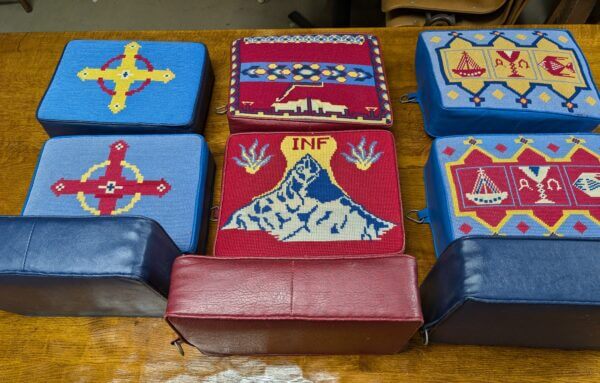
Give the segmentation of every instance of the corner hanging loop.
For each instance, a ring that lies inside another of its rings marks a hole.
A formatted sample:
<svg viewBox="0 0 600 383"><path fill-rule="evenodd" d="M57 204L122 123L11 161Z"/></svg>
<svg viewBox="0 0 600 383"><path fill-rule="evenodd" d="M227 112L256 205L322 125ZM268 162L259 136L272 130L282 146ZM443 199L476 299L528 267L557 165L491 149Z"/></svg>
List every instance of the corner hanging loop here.
<svg viewBox="0 0 600 383"><path fill-rule="evenodd" d="M414 210L409 210L405 215L406 219L418 224L422 224L426 223L426 217L420 215L419 213L420 211L416 209L412 209Z"/></svg>
<svg viewBox="0 0 600 383"><path fill-rule="evenodd" d="M428 346L429 342L428 328L427 330L424 326L421 331L422 341L424 346Z"/></svg>
<svg viewBox="0 0 600 383"><path fill-rule="evenodd" d="M210 208L210 211L209 218L211 222L217 222L219 217L220 210L220 206L219 205L215 205Z"/></svg>
<svg viewBox="0 0 600 383"><path fill-rule="evenodd" d="M182 345L183 342L181 338L176 338L176 339L170 342L170 344L176 347L178 351L181 356L184 356L184 351Z"/></svg>
<svg viewBox="0 0 600 383"><path fill-rule="evenodd" d="M215 108L215 113L221 115L222 115L226 114L227 110L227 105L222 105Z"/></svg>
<svg viewBox="0 0 600 383"><path fill-rule="evenodd" d="M418 103L418 99L416 91L411 93L408 93L401 96L400 99L400 103L404 104L407 103Z"/></svg>

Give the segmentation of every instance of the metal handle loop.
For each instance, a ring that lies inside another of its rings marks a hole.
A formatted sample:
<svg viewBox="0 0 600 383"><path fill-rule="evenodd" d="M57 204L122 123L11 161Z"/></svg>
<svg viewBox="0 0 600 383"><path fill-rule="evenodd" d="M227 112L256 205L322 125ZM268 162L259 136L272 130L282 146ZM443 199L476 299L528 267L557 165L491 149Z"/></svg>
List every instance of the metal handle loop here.
<svg viewBox="0 0 600 383"><path fill-rule="evenodd" d="M418 103L417 98L415 94L405 94L400 97L400 103L404 104L407 103Z"/></svg>
<svg viewBox="0 0 600 383"><path fill-rule="evenodd" d="M218 220L219 215L220 211L220 207L219 205L215 205L210 208L210 215L209 215L211 223L212 222L217 222Z"/></svg>
<svg viewBox="0 0 600 383"><path fill-rule="evenodd" d="M184 351L182 345L182 339L180 338L176 338L176 339L170 342L170 344L176 347L178 351L181 356L184 356Z"/></svg>
<svg viewBox="0 0 600 383"><path fill-rule="evenodd" d="M414 210L409 210L405 215L406 219L418 224L422 224L425 223L425 218L423 217L419 217L418 213L419 211L420 210L412 209ZM416 217L415 219L413 216L414 214Z"/></svg>

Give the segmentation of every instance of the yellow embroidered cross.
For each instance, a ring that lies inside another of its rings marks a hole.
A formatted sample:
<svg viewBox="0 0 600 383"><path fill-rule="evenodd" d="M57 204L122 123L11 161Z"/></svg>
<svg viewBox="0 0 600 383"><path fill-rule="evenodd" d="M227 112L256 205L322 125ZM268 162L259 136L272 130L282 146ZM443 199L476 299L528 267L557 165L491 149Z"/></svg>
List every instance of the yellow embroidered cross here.
<svg viewBox="0 0 600 383"><path fill-rule="evenodd" d="M153 81L161 82L165 84L175 78L175 74L169 69L163 70L156 70L148 59L137 53L142 46L136 42L130 42L125 47L123 54L114 57L109 60L99 68L91 68L87 67L81 70L77 75L82 81L91 80L96 80L103 91L112 96L110 103L108 107L115 114L123 110L126 106L126 98L141 91ZM111 81L115 84L113 89L107 88L105 81ZM136 66L136 61L140 61L145 65L146 69L141 69ZM115 68L110 68L111 63L121 60L120 64ZM132 88L135 82L141 82L141 84Z"/></svg>

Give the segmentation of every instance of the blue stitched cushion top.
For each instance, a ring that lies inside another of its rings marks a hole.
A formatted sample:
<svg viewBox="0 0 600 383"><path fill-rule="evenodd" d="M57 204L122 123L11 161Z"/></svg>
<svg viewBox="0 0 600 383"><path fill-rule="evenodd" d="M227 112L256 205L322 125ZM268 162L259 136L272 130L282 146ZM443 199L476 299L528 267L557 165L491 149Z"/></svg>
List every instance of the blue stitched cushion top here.
<svg viewBox="0 0 600 383"><path fill-rule="evenodd" d="M206 204L212 192L212 165L207 145L202 136L191 134L170 135L88 136L59 137L50 139L43 147L23 213L29 216L107 216L126 215L145 216L156 220L172 238L182 252L195 252L198 247L207 211Z"/></svg>
<svg viewBox="0 0 600 383"><path fill-rule="evenodd" d="M462 237L476 235L510 237L516 239L526 237L581 238L600 238L600 135L588 134L571 135L563 134L527 135L521 136L507 134L445 137L436 139L432 146L429 158L424 171L428 211L421 216L428 215L435 242L436 251L439 256L449 244Z"/></svg>
<svg viewBox="0 0 600 383"><path fill-rule="evenodd" d="M512 30L465 30L457 31L443 30L422 32L418 40L416 56L416 67L418 87L417 99L422 108L426 130L432 136L483 133L516 133L592 131L600 122L600 98L584 55L571 34L565 30L546 30L516 29Z"/></svg>
<svg viewBox="0 0 600 383"><path fill-rule="evenodd" d="M37 117L51 136L67 134L94 133L128 133L190 131L202 124L212 82L212 72L206 48L202 43L177 42L75 40L67 44L48 89L39 107Z"/></svg>

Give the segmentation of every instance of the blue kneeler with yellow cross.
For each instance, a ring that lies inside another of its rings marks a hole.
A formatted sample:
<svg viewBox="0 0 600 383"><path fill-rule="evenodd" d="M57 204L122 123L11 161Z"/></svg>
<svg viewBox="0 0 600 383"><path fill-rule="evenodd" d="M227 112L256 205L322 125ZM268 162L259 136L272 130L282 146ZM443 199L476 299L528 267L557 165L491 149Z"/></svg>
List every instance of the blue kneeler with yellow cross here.
<svg viewBox="0 0 600 383"><path fill-rule="evenodd" d="M212 89L213 75L207 48L202 44L189 42L111 41L91 40L74 40L67 44L48 88L38 108L37 118L50 136L89 134L126 134L202 132Z"/></svg>

